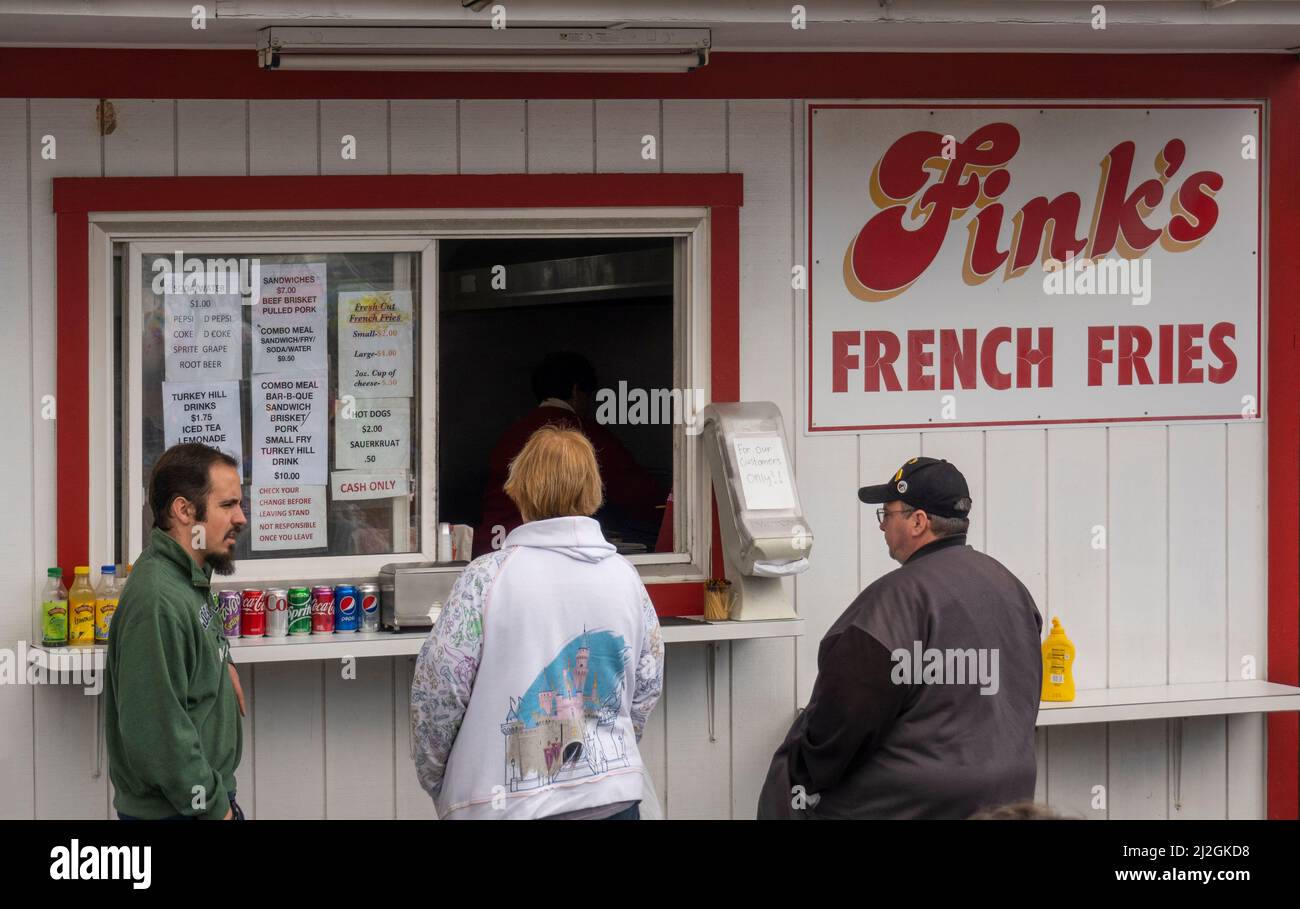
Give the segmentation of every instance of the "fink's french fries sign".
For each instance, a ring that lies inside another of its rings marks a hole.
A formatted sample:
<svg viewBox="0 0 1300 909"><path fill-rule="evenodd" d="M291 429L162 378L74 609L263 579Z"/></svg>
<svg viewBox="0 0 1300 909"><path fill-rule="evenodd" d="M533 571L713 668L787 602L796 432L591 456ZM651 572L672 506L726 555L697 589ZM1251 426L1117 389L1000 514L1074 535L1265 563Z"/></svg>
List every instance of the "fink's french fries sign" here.
<svg viewBox="0 0 1300 909"><path fill-rule="evenodd" d="M1261 238L1262 108L1256 104L1000 106L996 105L892 106L812 103L808 106L809 174L808 431L818 432L920 429L960 426L1261 418L1262 252Z"/></svg>

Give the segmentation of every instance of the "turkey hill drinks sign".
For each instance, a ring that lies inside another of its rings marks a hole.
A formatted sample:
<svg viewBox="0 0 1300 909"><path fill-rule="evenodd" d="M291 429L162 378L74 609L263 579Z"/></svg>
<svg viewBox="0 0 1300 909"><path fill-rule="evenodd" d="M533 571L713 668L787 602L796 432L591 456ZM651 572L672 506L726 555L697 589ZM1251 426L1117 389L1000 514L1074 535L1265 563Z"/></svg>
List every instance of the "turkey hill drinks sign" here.
<svg viewBox="0 0 1300 909"><path fill-rule="evenodd" d="M809 104L809 432L860 431L996 425L1261 418L1262 245L1261 240L1262 108L1253 104L1119 106L957 105L915 107Z"/></svg>

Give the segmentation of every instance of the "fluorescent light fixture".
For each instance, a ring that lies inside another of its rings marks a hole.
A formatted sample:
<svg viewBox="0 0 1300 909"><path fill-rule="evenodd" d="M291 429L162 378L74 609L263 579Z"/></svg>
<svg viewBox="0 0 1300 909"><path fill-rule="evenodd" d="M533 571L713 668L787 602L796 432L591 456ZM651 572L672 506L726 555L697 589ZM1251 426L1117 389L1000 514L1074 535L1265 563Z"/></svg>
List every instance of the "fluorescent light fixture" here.
<svg viewBox="0 0 1300 909"><path fill-rule="evenodd" d="M445 28L403 27L269 27L259 31L258 45L259 63L263 69L382 71L506 71L611 72L686 72L707 64L710 41L709 29L561 29L518 27L495 29L484 27Z"/></svg>

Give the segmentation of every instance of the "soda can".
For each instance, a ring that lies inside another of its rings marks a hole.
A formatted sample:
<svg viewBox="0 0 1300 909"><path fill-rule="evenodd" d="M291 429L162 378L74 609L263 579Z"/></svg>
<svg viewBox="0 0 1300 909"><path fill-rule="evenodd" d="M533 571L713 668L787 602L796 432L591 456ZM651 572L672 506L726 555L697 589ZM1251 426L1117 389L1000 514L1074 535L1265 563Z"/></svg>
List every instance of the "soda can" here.
<svg viewBox="0 0 1300 909"><path fill-rule="evenodd" d="M311 624L311 634L330 634L334 632L334 588L327 586L317 586L312 589Z"/></svg>
<svg viewBox="0 0 1300 909"><path fill-rule="evenodd" d="M288 603L287 590L276 588L267 590L265 603L266 615L266 628L265 633L267 637L283 637L287 635L288 629Z"/></svg>
<svg viewBox="0 0 1300 909"><path fill-rule="evenodd" d="M231 590L223 590L218 593L219 614L221 615L224 635L228 638L235 638L240 637L242 609L242 597L239 591Z"/></svg>
<svg viewBox="0 0 1300 909"><path fill-rule="evenodd" d="M359 626L359 607L356 587L351 585L340 585L334 589L334 630L338 633L351 633L356 632Z"/></svg>
<svg viewBox="0 0 1300 909"><path fill-rule="evenodd" d="M242 592L241 610L242 614L241 623L241 636L246 637L264 637L266 630L266 616L265 612L266 598L265 591L260 589L247 589Z"/></svg>
<svg viewBox="0 0 1300 909"><path fill-rule="evenodd" d="M307 587L296 587L288 589L287 596L287 603L288 635L292 636L309 635L312 630L312 593Z"/></svg>
<svg viewBox="0 0 1300 909"><path fill-rule="evenodd" d="M357 592L360 603L360 632L375 632L379 631L380 613L379 588L374 584L364 584L357 587Z"/></svg>

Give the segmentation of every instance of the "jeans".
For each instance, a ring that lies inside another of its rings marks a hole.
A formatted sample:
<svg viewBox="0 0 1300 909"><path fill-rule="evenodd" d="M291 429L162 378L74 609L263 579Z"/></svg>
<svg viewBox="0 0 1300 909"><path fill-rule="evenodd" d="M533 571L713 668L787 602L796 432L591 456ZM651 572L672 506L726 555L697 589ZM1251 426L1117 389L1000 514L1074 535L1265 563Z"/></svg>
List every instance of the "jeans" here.
<svg viewBox="0 0 1300 909"><path fill-rule="evenodd" d="M228 797L232 813L232 820L244 820L245 818L241 808L237 805L234 792L229 792ZM197 820L197 817L188 815L175 815L164 818L160 820ZM141 820L138 817L127 815L119 811L117 813L119 820L126 821L132 821Z"/></svg>
<svg viewBox="0 0 1300 909"><path fill-rule="evenodd" d="M634 821L640 819L639 812L639 802L638 802L625 809L604 819L605 820L629 820Z"/></svg>

